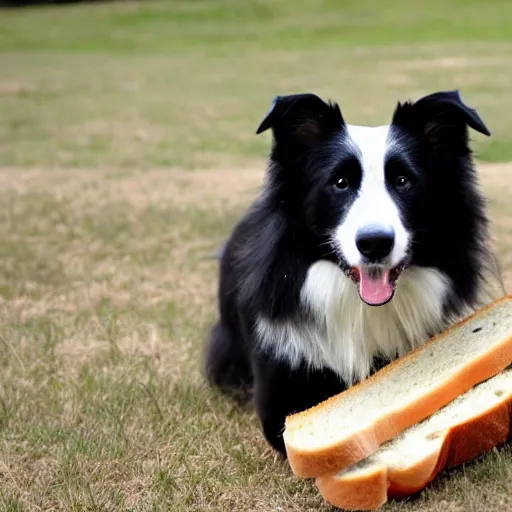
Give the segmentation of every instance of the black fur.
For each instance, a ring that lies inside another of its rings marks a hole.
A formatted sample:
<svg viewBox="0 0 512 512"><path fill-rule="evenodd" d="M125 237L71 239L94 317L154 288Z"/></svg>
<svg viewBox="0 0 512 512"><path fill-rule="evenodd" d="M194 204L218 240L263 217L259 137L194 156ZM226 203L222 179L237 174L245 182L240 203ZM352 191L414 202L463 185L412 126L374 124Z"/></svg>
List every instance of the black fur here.
<svg viewBox="0 0 512 512"><path fill-rule="evenodd" d="M485 262L490 259L487 253L488 227L484 200L477 189L475 169L472 162L467 125L486 135L491 134L476 112L463 104L458 91L430 94L415 103L406 103L397 107L392 120L393 129L400 133L405 146L409 169L413 169L422 185L415 188L410 202L401 209L415 237L415 246L411 263L421 266L430 266L440 269L451 278L454 290L446 308L456 313L464 303L473 304Z"/></svg>
<svg viewBox="0 0 512 512"><path fill-rule="evenodd" d="M285 416L305 409L345 389L346 384L330 369L314 370L304 365L293 368L284 360L277 360L260 348L254 332L256 315L276 322L286 320L300 326L308 323L310 314L299 302L300 291L310 265L321 258L333 261L347 272L346 263L332 251L328 234L350 206L355 193L348 191L342 194L333 186L341 172L357 182L362 172L356 158L343 144L346 126L338 105L325 103L313 94L277 97L270 111L258 129L258 133L272 128L274 139L264 190L235 228L222 254L218 295L220 319L212 330L207 349L206 371L209 381L225 390L235 390L246 398L251 389L266 439L277 450L284 452L282 434ZM484 209L484 202L477 189L468 141L468 126L488 135L488 131L476 112L463 104L456 91L433 94L413 103L398 104L390 127L402 148L390 154L385 165L386 176L391 180L398 173L409 177L413 187L403 191L390 190L414 236L409 264L436 267L449 275L453 285L446 307L446 314L457 312L465 305L473 305L486 258L487 222ZM387 362L379 360L377 367Z"/></svg>

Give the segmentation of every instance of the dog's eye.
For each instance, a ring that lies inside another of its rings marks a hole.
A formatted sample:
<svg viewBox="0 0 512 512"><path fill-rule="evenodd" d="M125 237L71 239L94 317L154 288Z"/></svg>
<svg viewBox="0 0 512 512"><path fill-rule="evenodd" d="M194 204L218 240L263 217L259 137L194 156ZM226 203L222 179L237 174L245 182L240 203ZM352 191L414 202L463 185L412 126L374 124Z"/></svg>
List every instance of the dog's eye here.
<svg viewBox="0 0 512 512"><path fill-rule="evenodd" d="M397 177L395 181L395 185L397 189L404 189L409 187L410 185L410 181L405 175L401 175Z"/></svg>
<svg viewBox="0 0 512 512"><path fill-rule="evenodd" d="M329 181L329 185L335 189L335 192L348 192L356 189L359 187L362 177L362 171L360 162L355 155L348 155L341 160L332 171Z"/></svg>
<svg viewBox="0 0 512 512"><path fill-rule="evenodd" d="M392 156L385 164L385 174L387 183L397 192L405 192L409 190L414 186L416 178L414 174L407 164L396 158L396 156Z"/></svg>
<svg viewBox="0 0 512 512"><path fill-rule="evenodd" d="M349 185L349 182L347 178L343 177L340 177L336 179L335 183L335 187L339 189L340 190L344 190L348 189Z"/></svg>

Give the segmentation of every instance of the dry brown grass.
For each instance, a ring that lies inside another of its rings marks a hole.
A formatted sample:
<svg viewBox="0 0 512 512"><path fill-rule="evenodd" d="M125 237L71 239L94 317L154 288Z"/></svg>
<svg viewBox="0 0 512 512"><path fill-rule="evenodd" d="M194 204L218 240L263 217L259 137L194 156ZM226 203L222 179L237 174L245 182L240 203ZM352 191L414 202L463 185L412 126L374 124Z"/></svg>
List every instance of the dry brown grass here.
<svg viewBox="0 0 512 512"><path fill-rule="evenodd" d="M240 410L204 387L200 376L201 344L207 328L214 317L216 262L206 257L216 248L242 210L257 193L263 177L264 161L236 168L189 171L156 169L140 174L116 170L0 170L1 197L6 207L0 227L3 300L0 308L3 379L0 389L3 418L0 422L0 477L4 483L0 496L12 510L230 510L325 510L312 482L296 480L263 442L253 412ZM466 473L457 471L440 479L416 503L390 505L388 510L471 510L472 502L507 508L511 467L506 450L470 466ZM506 256L510 235L508 164L479 165L485 191L491 195L499 251Z"/></svg>
<svg viewBox="0 0 512 512"><path fill-rule="evenodd" d="M70 180L70 170L42 169L23 169L17 168L0 170L0 189L5 192L11 191L21 194L51 192L57 200L67 202L77 208L100 206L117 201L125 201L135 210L144 209L152 205L178 208L195 207L203 203L216 210L220 208L232 208L250 200L255 194L261 184L265 168L264 163L254 161L236 168L210 168L201 170L187 171L177 168L149 169L141 177L140 173L115 170L81 169L72 171L73 176Z"/></svg>

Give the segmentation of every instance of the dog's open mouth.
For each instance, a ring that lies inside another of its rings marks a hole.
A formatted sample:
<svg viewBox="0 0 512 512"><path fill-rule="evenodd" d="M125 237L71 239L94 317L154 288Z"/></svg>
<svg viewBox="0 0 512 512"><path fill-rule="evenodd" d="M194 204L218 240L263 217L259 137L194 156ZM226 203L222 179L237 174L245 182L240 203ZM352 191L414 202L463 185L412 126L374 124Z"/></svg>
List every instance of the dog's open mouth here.
<svg viewBox="0 0 512 512"><path fill-rule="evenodd" d="M388 269L378 266L353 267L351 270L351 279L358 285L360 298L367 304L371 306L381 306L391 301L395 293L396 287L396 283L403 269L403 265Z"/></svg>

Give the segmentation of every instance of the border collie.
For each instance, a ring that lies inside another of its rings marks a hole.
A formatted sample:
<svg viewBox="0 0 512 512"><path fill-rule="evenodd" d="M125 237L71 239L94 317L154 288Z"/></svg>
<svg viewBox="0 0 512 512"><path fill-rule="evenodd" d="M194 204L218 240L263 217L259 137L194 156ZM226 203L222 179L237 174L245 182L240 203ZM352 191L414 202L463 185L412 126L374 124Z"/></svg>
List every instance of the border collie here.
<svg viewBox="0 0 512 512"><path fill-rule="evenodd" d="M252 392L265 437L274 448L284 453L282 434L286 415L311 407L363 379L388 362L407 353L482 303L482 293L486 288L486 269L493 268L484 200L477 187L467 128L491 135L476 111L464 104L457 90L432 94L414 102L398 103L389 125L376 127L347 125L337 104L327 103L312 93L277 97L256 133L273 130L273 143L263 190L234 230L221 256L219 295L220 321L213 327L206 349L206 374L211 384L242 399Z"/></svg>

